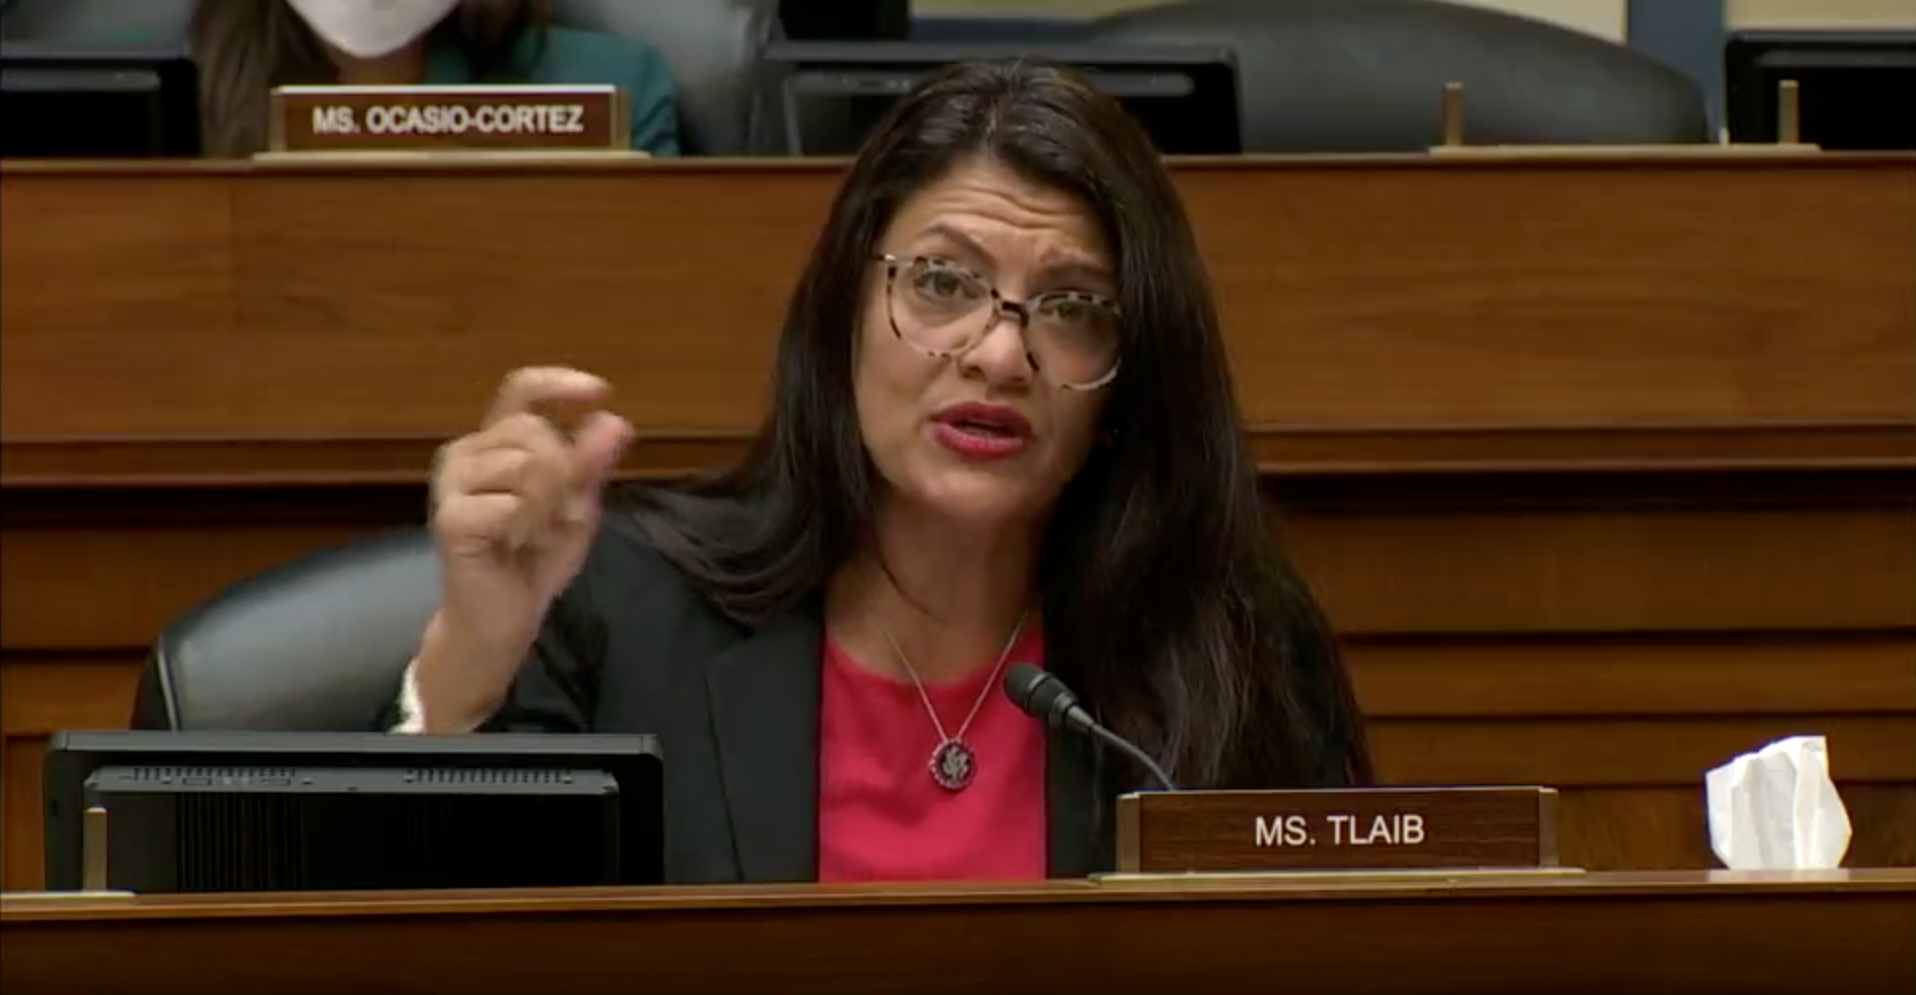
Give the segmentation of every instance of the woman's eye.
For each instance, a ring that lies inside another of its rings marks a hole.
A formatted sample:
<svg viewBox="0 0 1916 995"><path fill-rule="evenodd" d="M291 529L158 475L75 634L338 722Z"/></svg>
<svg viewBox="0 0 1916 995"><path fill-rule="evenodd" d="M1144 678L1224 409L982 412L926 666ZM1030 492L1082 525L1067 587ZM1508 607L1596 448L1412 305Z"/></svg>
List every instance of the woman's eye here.
<svg viewBox="0 0 1916 995"><path fill-rule="evenodd" d="M1087 309L1082 302L1071 300L1049 302L1045 309L1052 319L1068 324L1077 324L1088 318Z"/></svg>
<svg viewBox="0 0 1916 995"><path fill-rule="evenodd" d="M930 269L920 274L917 284L921 292L933 297L948 298L967 296L969 291L969 282L960 274L948 270Z"/></svg>

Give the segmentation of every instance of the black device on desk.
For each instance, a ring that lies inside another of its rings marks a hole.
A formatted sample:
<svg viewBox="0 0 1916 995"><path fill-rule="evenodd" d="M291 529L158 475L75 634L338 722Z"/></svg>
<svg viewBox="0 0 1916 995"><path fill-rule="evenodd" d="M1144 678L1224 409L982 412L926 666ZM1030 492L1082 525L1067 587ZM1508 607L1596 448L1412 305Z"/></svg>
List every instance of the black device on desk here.
<svg viewBox="0 0 1916 995"><path fill-rule="evenodd" d="M77 47L70 43L4 41L0 51L0 157L117 158L192 157L200 154L201 142L197 68L179 47Z"/></svg>
<svg viewBox="0 0 1916 995"><path fill-rule="evenodd" d="M439 737L372 733L248 732L61 732L51 739L45 761L45 866L47 890L124 890L139 893L569 886L658 883L663 875L662 755L651 736L501 734Z"/></svg>
<svg viewBox="0 0 1916 995"><path fill-rule="evenodd" d="M1916 150L1916 30L1880 30L1876 31L1752 31L1731 35L1725 47L1726 112L1732 140L1742 143L1767 143L1778 141L1779 84L1787 79L1797 82L1800 139L1828 150Z"/></svg>
<svg viewBox="0 0 1916 995"><path fill-rule="evenodd" d="M955 62L1028 58L1070 65L1084 71L1101 91L1119 100L1147 130L1163 154L1237 154L1242 151L1235 52L1227 48L1198 45L1145 45L1102 43L969 44L882 42L789 42L767 45L762 58L775 79L788 155L851 155L892 103L927 75Z"/></svg>

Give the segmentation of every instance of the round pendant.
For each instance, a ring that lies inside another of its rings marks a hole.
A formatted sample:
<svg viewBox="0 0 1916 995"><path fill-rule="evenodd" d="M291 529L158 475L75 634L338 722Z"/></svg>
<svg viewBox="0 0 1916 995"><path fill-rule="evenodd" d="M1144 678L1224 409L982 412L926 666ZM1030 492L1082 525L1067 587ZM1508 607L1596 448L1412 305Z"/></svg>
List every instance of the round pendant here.
<svg viewBox="0 0 1916 995"><path fill-rule="evenodd" d="M930 771L933 778L941 787L954 792L964 789L972 780L975 770L975 759L972 750L960 740L948 739L935 750L930 760Z"/></svg>

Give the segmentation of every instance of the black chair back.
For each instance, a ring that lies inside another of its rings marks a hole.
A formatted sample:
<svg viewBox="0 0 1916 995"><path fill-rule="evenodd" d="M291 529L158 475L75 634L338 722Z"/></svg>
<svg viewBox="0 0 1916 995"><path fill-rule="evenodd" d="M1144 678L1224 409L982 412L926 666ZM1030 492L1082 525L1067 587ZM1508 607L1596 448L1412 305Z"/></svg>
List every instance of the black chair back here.
<svg viewBox="0 0 1916 995"><path fill-rule="evenodd" d="M168 626L157 641L141 679L131 724L135 729L330 731L369 730L392 699L440 597L438 561L429 531L416 529L378 535L308 556L239 581Z"/></svg>
<svg viewBox="0 0 1916 995"><path fill-rule="evenodd" d="M1544 145L1701 143L1713 141L1704 89L1691 77L1644 54L1591 35L1542 21L1442 0L1191 0L1119 13L1088 24L1088 41L1231 46L1238 57L1243 151L1259 153L1413 153L1441 143L1442 88L1453 81L1463 84L1465 140L1470 144Z"/></svg>
<svg viewBox="0 0 1916 995"><path fill-rule="evenodd" d="M551 7L555 23L643 41L658 51L669 65L678 90L681 149L688 154L736 156L750 154L765 140L758 136L765 126L760 108L758 60L762 46L780 34L777 0L553 0Z"/></svg>

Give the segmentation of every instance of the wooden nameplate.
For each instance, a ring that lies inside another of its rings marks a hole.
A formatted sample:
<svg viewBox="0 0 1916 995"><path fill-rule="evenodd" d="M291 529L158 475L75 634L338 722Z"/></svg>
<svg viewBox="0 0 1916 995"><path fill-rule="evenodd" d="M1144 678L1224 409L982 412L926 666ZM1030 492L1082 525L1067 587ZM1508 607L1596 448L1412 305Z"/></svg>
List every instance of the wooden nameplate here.
<svg viewBox="0 0 1916 995"><path fill-rule="evenodd" d="M1442 90L1440 120L1442 142L1427 149L1432 156L1483 159L1577 159L1592 160L1615 159L1694 159L1732 157L1797 156L1822 152L1820 145L1802 142L1799 121L1799 86L1796 80L1782 80L1778 89L1777 141L1773 143L1730 143L1726 128L1719 144L1681 142L1649 145L1471 145L1465 141L1464 89L1462 82L1449 81Z"/></svg>
<svg viewBox="0 0 1916 995"><path fill-rule="evenodd" d="M630 121L625 92L610 85L524 86L284 86L271 91L269 149L271 153L379 153L457 150L628 151L630 138Z"/></svg>
<svg viewBox="0 0 1916 995"><path fill-rule="evenodd" d="M1255 872L1558 871L1556 836L1556 790L1542 787L1458 787L1277 791L1207 791L1132 793L1118 799L1117 869L1120 874L1173 874Z"/></svg>
<svg viewBox="0 0 1916 995"><path fill-rule="evenodd" d="M1804 143L1740 143L1700 144L1639 145L1482 145L1432 146L1427 151L1432 156L1464 159L1631 160L1688 160L1801 156L1823 152L1819 145Z"/></svg>

